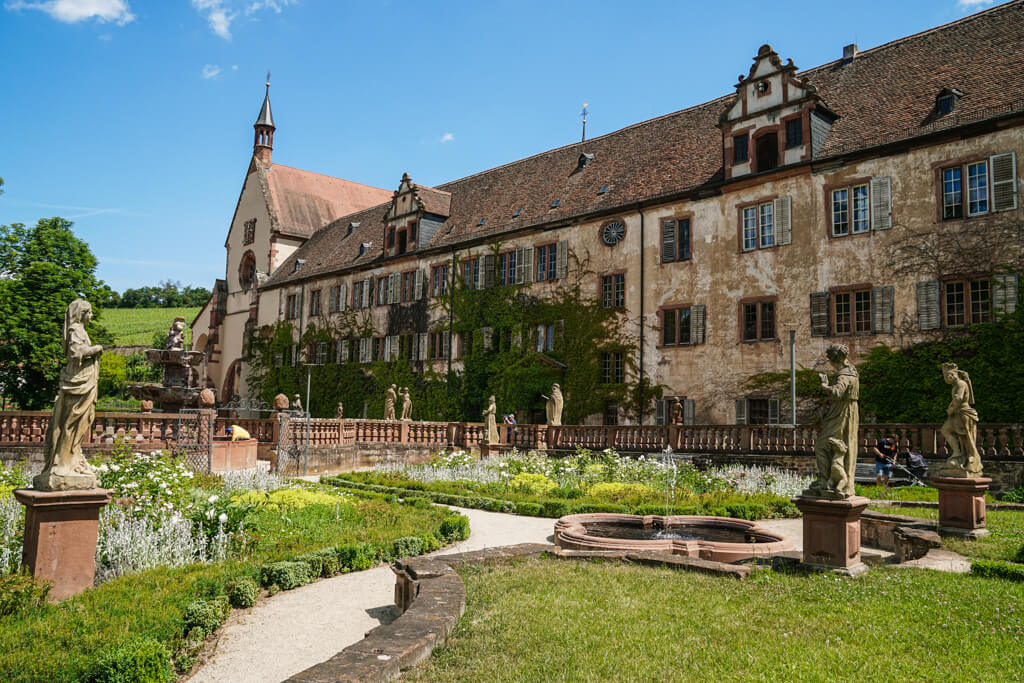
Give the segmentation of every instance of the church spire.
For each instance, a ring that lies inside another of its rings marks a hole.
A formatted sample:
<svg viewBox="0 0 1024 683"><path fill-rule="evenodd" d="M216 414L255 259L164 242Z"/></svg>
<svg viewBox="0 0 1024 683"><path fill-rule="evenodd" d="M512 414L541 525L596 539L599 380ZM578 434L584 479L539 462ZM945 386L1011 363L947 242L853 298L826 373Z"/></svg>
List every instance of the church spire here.
<svg viewBox="0 0 1024 683"><path fill-rule="evenodd" d="M254 125L255 132L254 147L254 155L266 168L271 165L273 142L275 127L273 121L269 97L270 73L268 72L267 76L265 97L258 117Z"/></svg>

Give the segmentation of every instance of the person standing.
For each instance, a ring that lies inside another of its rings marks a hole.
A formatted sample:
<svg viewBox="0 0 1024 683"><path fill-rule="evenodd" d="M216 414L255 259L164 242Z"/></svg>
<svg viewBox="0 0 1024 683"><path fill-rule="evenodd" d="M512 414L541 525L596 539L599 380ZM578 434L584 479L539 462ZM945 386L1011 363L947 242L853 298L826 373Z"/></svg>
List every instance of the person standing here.
<svg viewBox="0 0 1024 683"><path fill-rule="evenodd" d="M875 461L876 486L889 486L891 480L893 469L897 454L897 446L893 437L882 436L877 442L873 449Z"/></svg>

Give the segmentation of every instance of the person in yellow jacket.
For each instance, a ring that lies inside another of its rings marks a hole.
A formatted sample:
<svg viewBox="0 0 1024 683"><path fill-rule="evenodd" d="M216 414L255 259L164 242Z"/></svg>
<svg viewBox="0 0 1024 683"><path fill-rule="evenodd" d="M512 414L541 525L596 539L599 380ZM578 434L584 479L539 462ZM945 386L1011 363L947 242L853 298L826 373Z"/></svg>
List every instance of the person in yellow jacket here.
<svg viewBox="0 0 1024 683"><path fill-rule="evenodd" d="M248 432L239 426L237 425L232 425L227 428L228 435L231 437L231 441L246 440L251 438Z"/></svg>

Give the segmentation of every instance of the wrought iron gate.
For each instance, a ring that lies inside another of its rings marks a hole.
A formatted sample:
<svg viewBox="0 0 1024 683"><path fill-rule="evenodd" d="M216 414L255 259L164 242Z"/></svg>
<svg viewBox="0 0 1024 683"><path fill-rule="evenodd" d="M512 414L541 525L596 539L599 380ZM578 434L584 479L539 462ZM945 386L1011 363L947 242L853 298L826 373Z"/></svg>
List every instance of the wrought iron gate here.
<svg viewBox="0 0 1024 683"><path fill-rule="evenodd" d="M214 414L211 410L197 409L180 409L176 434L176 452L193 470L209 474L212 467L212 446L214 430Z"/></svg>
<svg viewBox="0 0 1024 683"><path fill-rule="evenodd" d="M279 423L277 451L277 468L279 473L292 476L305 475L307 470L310 421L310 413L303 411L284 411L278 414Z"/></svg>

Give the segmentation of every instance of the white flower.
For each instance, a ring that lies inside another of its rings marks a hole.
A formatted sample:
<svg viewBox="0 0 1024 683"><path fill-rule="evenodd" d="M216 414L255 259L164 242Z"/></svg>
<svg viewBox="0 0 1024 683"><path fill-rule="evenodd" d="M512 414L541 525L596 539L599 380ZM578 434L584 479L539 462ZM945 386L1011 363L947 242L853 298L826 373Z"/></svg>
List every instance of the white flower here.
<svg viewBox="0 0 1024 683"><path fill-rule="evenodd" d="M116 464L113 464L109 466L110 470L116 472L120 470L120 466ZM106 466L104 463L103 467L103 471L106 471Z"/></svg>
<svg viewBox="0 0 1024 683"><path fill-rule="evenodd" d="M221 513L218 517L219 522L222 523L226 523L228 519L228 517L226 513Z"/></svg>
<svg viewBox="0 0 1024 683"><path fill-rule="evenodd" d="M210 508L206 513L206 517L211 520L213 519L216 513L214 509Z"/></svg>
<svg viewBox="0 0 1024 683"><path fill-rule="evenodd" d="M208 502L212 504L216 502L219 498L217 495L212 495L208 498Z"/></svg>

